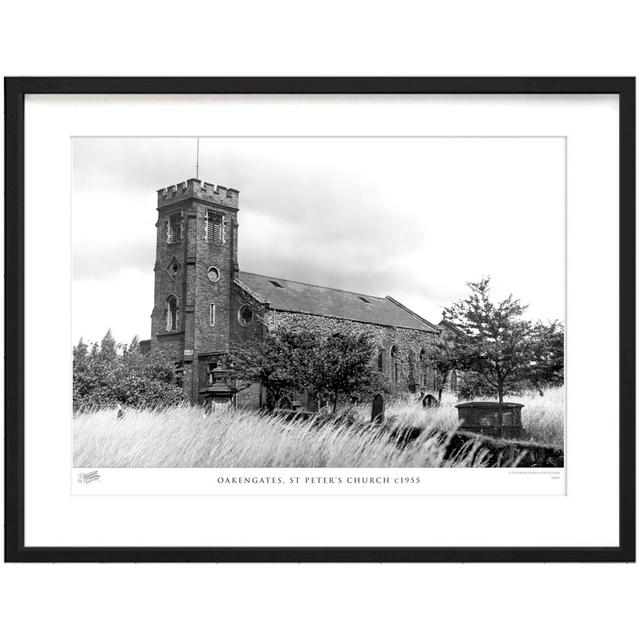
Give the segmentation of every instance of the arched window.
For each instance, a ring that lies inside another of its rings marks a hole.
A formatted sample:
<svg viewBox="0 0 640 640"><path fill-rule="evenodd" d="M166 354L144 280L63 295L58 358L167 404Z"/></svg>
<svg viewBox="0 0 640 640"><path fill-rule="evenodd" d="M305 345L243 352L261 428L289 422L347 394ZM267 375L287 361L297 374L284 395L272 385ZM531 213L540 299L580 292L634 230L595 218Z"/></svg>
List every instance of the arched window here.
<svg viewBox="0 0 640 640"><path fill-rule="evenodd" d="M398 349L394 344L391 349L392 376L393 383L397 385L399 378L399 362Z"/></svg>
<svg viewBox="0 0 640 640"><path fill-rule="evenodd" d="M384 349L380 349L378 353L377 362L377 367L378 371L382 373L384 370Z"/></svg>
<svg viewBox="0 0 640 640"><path fill-rule="evenodd" d="M167 299L165 307L166 331L178 331L178 308L177 299L174 295L170 295Z"/></svg>
<svg viewBox="0 0 640 640"><path fill-rule="evenodd" d="M423 386L426 384L426 351L423 347L420 351L418 360L419 382L420 385Z"/></svg>

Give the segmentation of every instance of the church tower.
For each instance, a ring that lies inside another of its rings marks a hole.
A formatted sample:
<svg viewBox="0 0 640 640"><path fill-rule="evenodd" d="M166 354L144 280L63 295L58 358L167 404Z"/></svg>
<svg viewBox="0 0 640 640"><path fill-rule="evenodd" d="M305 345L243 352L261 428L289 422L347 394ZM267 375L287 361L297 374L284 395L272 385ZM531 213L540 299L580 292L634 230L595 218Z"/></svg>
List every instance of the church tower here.
<svg viewBox="0 0 640 640"><path fill-rule="evenodd" d="M193 401L198 401L198 391L207 385L215 368L226 368L229 349L229 336L232 286L238 272L237 245L239 191L190 178L185 182L158 190L158 208L154 296L151 335L151 351L163 350L176 362L176 371L187 397Z"/></svg>

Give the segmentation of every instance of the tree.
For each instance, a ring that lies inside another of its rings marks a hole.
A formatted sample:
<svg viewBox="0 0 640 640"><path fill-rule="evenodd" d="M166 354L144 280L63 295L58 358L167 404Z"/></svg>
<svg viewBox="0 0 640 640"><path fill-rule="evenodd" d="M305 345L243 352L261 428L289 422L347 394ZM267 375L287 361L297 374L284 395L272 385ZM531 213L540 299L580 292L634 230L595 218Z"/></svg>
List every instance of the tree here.
<svg viewBox="0 0 640 640"><path fill-rule="evenodd" d="M466 335L453 337L453 348L462 369L475 372L498 397L499 426L502 427L503 407L503 399L511 384L528 376L535 361L537 347L545 348L536 344L536 333L531 322L521 318L527 307L511 295L496 304L489 298L490 278L483 278L479 283L467 283L471 291L469 297L445 309L445 318L459 328Z"/></svg>
<svg viewBox="0 0 640 640"><path fill-rule="evenodd" d="M117 354L117 349L118 347L110 329L109 328L107 332L101 341L99 353L100 357L106 360L111 360L116 358Z"/></svg>
<svg viewBox="0 0 640 640"><path fill-rule="evenodd" d="M438 402L440 403L442 399L442 394L450 375L457 369L461 368L461 360L459 350L455 348L451 339L441 335L431 346L427 351L422 361L423 372L426 376L427 369L436 372L436 384L438 396Z"/></svg>
<svg viewBox="0 0 640 640"><path fill-rule="evenodd" d="M312 364L311 371L311 387L320 399L332 402L334 413L341 395L346 395L352 398L371 393L376 385L378 375L374 367L373 361L375 348L373 342L369 336L362 334L357 336L339 333L335 333L325 338L321 343L321 351Z"/></svg>
<svg viewBox="0 0 640 640"><path fill-rule="evenodd" d="M138 407L152 407L172 405L184 401L185 397L181 389L175 384L174 364L168 356L161 352L150 354L141 354L136 337L128 347L118 345L109 331L100 343L92 343L91 348L81 339L73 349L73 403L75 411L95 409L112 406L117 403Z"/></svg>
<svg viewBox="0 0 640 640"><path fill-rule="evenodd" d="M131 353L138 353L140 350L140 342L138 336L139 335L135 335L126 349L126 352Z"/></svg>
<svg viewBox="0 0 640 640"><path fill-rule="evenodd" d="M317 337L309 332L278 331L267 334L262 343L239 348L232 355L231 366L237 379L248 384L258 382L266 389L266 405L269 410L273 410L281 399L288 393L302 390L311 384L311 368L317 360L319 346Z"/></svg>
<svg viewBox="0 0 640 640"><path fill-rule="evenodd" d="M73 355L74 359L76 359L80 362L86 362L86 358L88 354L88 347L81 336L77 345L73 347Z"/></svg>
<svg viewBox="0 0 640 640"><path fill-rule="evenodd" d="M289 393L307 391L316 396L321 404L330 402L335 410L342 395L352 398L370 392L377 385L378 376L373 365L374 344L367 335L354 336L337 333L324 337L305 331L277 331L267 335L262 343L238 349L233 355L232 366L236 378L247 383L259 382L266 390L267 409L273 410L281 399Z"/></svg>
<svg viewBox="0 0 640 640"><path fill-rule="evenodd" d="M118 362L118 379L113 388L113 392L118 401L126 405L140 407L154 407L175 405L186 400L182 389L176 384L175 364L165 353L157 351L143 355L139 350L133 352L129 349L123 353Z"/></svg>
<svg viewBox="0 0 640 640"><path fill-rule="evenodd" d="M564 379L564 327L558 320L547 323L537 322L533 327L533 335L534 351L533 358L528 371L528 378L540 395L544 395L544 387L563 385Z"/></svg>
<svg viewBox="0 0 640 640"><path fill-rule="evenodd" d="M73 402L74 410L81 406L84 398L88 395L93 387L92 376L90 370L90 360L93 356L93 348L90 353L88 346L81 337L77 345L73 347Z"/></svg>

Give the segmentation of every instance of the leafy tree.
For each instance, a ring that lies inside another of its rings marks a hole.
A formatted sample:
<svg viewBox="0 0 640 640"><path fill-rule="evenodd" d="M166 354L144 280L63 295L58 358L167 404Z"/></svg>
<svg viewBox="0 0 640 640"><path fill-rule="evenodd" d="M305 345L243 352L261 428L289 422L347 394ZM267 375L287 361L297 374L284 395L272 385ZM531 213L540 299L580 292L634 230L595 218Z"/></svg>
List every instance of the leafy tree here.
<svg viewBox="0 0 640 640"><path fill-rule="evenodd" d="M317 337L310 332L279 331L267 334L262 344L254 344L237 349L233 354L231 365L237 379L250 384L257 381L265 388L267 408L272 411L281 399L287 394L293 391L301 391L310 385L312 365L317 361L319 345Z"/></svg>
<svg viewBox="0 0 640 640"><path fill-rule="evenodd" d="M365 394L370 394L374 389L378 380L378 376L373 363L375 345L370 337L363 334L357 336L338 333L334 333L321 342L321 350L312 365L311 387L320 399L332 401L334 413L341 395L345 395L352 399L356 399Z"/></svg>
<svg viewBox="0 0 640 640"><path fill-rule="evenodd" d="M88 346L81 337L77 345L73 347L73 404L75 409L81 406L84 398L88 395L93 386L92 381L92 376L90 370L90 354ZM91 355L94 354L92 349Z"/></svg>
<svg viewBox="0 0 640 640"><path fill-rule="evenodd" d="M541 374L545 368L537 366L542 353L546 353L548 347L544 340L545 334L534 326L532 322L524 320L522 316L527 307L511 295L496 304L489 297L490 278L483 278L480 282L467 284L471 291L469 297L445 309L445 318L462 330L466 335L453 337L453 348L462 369L474 372L498 397L499 423L502 427L503 402L504 394L524 379L530 379L535 371Z"/></svg>
<svg viewBox="0 0 640 640"><path fill-rule="evenodd" d="M73 355L74 359L76 359L80 362L86 362L86 358L88 354L88 347L81 336L77 345L73 347Z"/></svg>
<svg viewBox="0 0 640 640"><path fill-rule="evenodd" d="M118 381L114 388L115 394L119 401L126 405L144 407L152 407L172 405L177 404L185 400L183 391L176 383L174 362L161 352L142 354L139 350L133 352L129 351L125 352L120 359L118 368L119 372Z"/></svg>
<svg viewBox="0 0 640 640"><path fill-rule="evenodd" d="M300 392L307 390L318 398L320 403L331 402L335 411L340 397L345 396L353 399L371 391L377 384L378 377L373 365L374 346L368 335L354 336L337 333L324 337L305 331L277 331L267 335L263 343L239 349L234 353L232 365L236 378L247 383L260 382L267 392L267 408L272 410L283 397L294 391Z"/></svg>
<svg viewBox="0 0 640 640"><path fill-rule="evenodd" d="M141 354L136 337L129 346L117 345L110 330L100 343L93 343L90 348L81 338L77 346L73 350L73 404L76 411L113 406L117 403L138 407L152 407L176 404L185 399L183 392L175 383L174 364L164 353Z"/></svg>
<svg viewBox="0 0 640 640"><path fill-rule="evenodd" d="M533 336L534 350L533 359L528 370L528 379L542 397L545 387L562 385L564 381L564 327L558 320L547 323L537 322L533 327Z"/></svg>
<svg viewBox="0 0 640 640"><path fill-rule="evenodd" d="M436 387L438 395L438 402L442 401L442 394L448 380L453 371L460 368L462 363L459 350L455 348L452 339L445 336L440 336L430 347L427 351L422 361L423 372L426 376L427 371L434 371L436 374Z"/></svg>
<svg viewBox="0 0 640 640"><path fill-rule="evenodd" d="M126 349L126 352L131 353L138 353L140 350L140 344L139 339L137 335L135 335Z"/></svg>
<svg viewBox="0 0 640 640"><path fill-rule="evenodd" d="M485 378L473 371L465 371L460 381L458 388L458 397L467 400L471 400L486 397L496 396L495 388L487 382ZM509 380L507 384L508 388L504 393L519 395L529 388L529 383L525 380Z"/></svg>
<svg viewBox="0 0 640 640"><path fill-rule="evenodd" d="M109 329L101 341L99 353L100 357L105 360L111 360L117 358L117 348L118 346L112 334L111 329Z"/></svg>

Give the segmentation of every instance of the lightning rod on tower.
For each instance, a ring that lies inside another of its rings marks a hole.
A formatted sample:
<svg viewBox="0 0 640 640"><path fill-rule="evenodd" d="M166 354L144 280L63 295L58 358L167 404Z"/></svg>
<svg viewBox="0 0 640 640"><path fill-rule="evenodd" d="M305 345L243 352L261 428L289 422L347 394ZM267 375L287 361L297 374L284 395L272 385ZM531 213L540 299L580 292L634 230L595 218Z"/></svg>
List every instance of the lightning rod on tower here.
<svg viewBox="0 0 640 640"><path fill-rule="evenodd" d="M196 179L199 179L199 138L197 138L197 142L196 159Z"/></svg>

